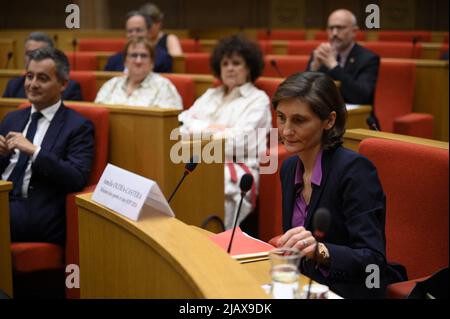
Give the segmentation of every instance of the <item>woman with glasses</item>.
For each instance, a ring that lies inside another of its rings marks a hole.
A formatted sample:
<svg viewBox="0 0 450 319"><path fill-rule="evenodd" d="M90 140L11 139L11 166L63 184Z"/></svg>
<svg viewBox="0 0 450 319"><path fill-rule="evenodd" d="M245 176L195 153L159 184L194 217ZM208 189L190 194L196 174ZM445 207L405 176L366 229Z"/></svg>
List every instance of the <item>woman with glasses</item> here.
<svg viewBox="0 0 450 319"><path fill-rule="evenodd" d="M182 100L174 85L167 79L153 72L152 72L154 60L154 50L148 39L140 37L130 39L126 45L124 50L125 58L125 67L129 70L127 75L115 77L106 82L99 91L95 100L96 103L109 104L116 104L138 106L150 106L164 108L168 108L183 109Z"/></svg>

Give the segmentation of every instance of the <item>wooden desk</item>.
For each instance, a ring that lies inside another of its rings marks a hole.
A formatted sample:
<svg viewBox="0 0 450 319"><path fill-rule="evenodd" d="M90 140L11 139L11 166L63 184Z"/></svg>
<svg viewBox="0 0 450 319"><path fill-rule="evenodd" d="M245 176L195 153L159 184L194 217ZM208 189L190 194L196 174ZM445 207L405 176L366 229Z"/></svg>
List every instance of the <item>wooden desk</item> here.
<svg viewBox="0 0 450 319"><path fill-rule="evenodd" d="M78 195L76 200L79 210L80 267L81 298L247 298L264 299L268 297L254 277L244 270L239 263L232 259L222 250L204 236L179 220L161 215L148 216L136 222L130 220L92 201L91 194Z"/></svg>
<svg viewBox="0 0 450 319"><path fill-rule="evenodd" d="M2 290L12 298L13 296L12 269L11 257L10 244L10 226L9 218L10 220L9 211L9 192L12 188L12 183L6 181L0 180L0 289Z"/></svg>
<svg viewBox="0 0 450 319"><path fill-rule="evenodd" d="M178 110L112 105L105 105L83 102L72 102L68 101L67 105L73 104L91 106L104 106L110 111L110 118L109 151L108 162L139 175L155 180L159 185L167 199L184 173L184 164L174 164L170 157L170 150L178 141L169 139L171 131L179 126L177 117L180 111ZM206 217L210 215L217 215L223 219L224 209L224 163L214 163L208 164L200 163L192 174L186 179L171 203L172 208L180 220L192 225L200 226ZM20 103L26 102L26 99L10 99L0 98L0 119L8 111L15 110ZM205 199L205 194L209 195Z"/></svg>
<svg viewBox="0 0 450 319"><path fill-rule="evenodd" d="M13 69L17 68L17 57L15 53L16 49L15 50L16 44L14 39L10 39L0 38L0 69ZM12 52L12 55L8 63L8 54Z"/></svg>
<svg viewBox="0 0 450 319"><path fill-rule="evenodd" d="M358 151L359 143L363 140L367 138L379 138L392 140L401 141L423 145L445 149L449 150L449 143L447 142L440 141L421 138L391 133L374 131L365 129L347 129L344 138L344 146L357 152Z"/></svg>

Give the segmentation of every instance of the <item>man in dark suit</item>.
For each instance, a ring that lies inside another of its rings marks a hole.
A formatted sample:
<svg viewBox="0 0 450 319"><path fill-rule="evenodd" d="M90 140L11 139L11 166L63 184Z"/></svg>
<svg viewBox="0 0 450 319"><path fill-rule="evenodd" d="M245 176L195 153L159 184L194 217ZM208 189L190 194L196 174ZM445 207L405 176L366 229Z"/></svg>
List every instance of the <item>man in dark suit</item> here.
<svg viewBox="0 0 450 319"><path fill-rule="evenodd" d="M329 42L320 44L314 51L308 64L308 71L316 71L325 73L332 77L335 81L340 81L340 91L346 103L353 104L368 104L373 105L375 91L379 68L380 60L379 56L359 45L355 41L356 33L358 29L356 18L350 11L344 9L340 9L331 13L328 19L327 31L329 38Z"/></svg>
<svg viewBox="0 0 450 319"><path fill-rule="evenodd" d="M11 236L12 242L25 241L35 242L39 241L65 244L65 198L68 193L81 190L86 184L90 173L94 155L94 129L93 124L74 111L65 107L61 100L61 95L67 85L69 74L69 64L66 56L59 50L47 47L31 51L26 67L25 91L32 106L9 113L0 124L0 173L3 180L13 181L13 189L10 193L10 216Z"/></svg>
<svg viewBox="0 0 450 319"><path fill-rule="evenodd" d="M25 41L25 65L27 64L28 54L32 51L36 49L47 47L54 47L53 40L45 34L41 32L34 32L29 35ZM8 98L26 98L25 87L24 89L25 80L25 76L21 76L8 81L7 86L3 94L3 97ZM66 89L63 91L62 96L64 100L83 101L80 84L77 82L69 79Z"/></svg>
<svg viewBox="0 0 450 319"><path fill-rule="evenodd" d="M153 23L150 17L138 11L132 11L127 14L126 23L126 32L128 40L134 37L150 37L150 32ZM155 50L155 57L153 69L154 72L171 73L173 63L172 58L167 51L156 45ZM125 71L124 63L125 59L123 52L119 52L112 56L109 57L104 69L106 71Z"/></svg>

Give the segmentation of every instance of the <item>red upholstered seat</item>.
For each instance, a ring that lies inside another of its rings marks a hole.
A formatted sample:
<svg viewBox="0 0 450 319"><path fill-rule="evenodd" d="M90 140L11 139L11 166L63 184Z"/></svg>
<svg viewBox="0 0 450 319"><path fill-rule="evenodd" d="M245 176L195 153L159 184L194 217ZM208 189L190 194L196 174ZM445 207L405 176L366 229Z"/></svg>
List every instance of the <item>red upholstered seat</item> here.
<svg viewBox="0 0 450 319"><path fill-rule="evenodd" d="M195 53L202 52L201 44L200 43L198 39L180 39L180 43L183 53Z"/></svg>
<svg viewBox="0 0 450 319"><path fill-rule="evenodd" d="M425 280L429 278L431 276L426 276L428 277L423 277L419 279L417 279L401 282L395 283L388 286L387 293L387 298L392 299L402 299L407 297L414 288L417 283Z"/></svg>
<svg viewBox="0 0 450 319"><path fill-rule="evenodd" d="M60 246L56 244L36 242L38 243L28 242L30 243L11 243L12 265L15 272L26 273L46 269L60 269L64 267L64 249Z"/></svg>
<svg viewBox="0 0 450 319"><path fill-rule="evenodd" d="M65 54L67 55L69 62L71 70L78 71L82 70L86 71L96 71L98 68L98 63L97 54L94 52L70 52L66 51Z"/></svg>
<svg viewBox="0 0 450 319"><path fill-rule="evenodd" d="M70 79L77 81L80 84L82 92L83 100L86 101L94 101L97 94L96 79L96 77L93 71L73 71L71 72L70 73Z"/></svg>
<svg viewBox="0 0 450 319"><path fill-rule="evenodd" d="M79 264L78 245L78 232L77 211L75 203L75 193L68 195L66 201L66 247L64 252L64 248L54 244L46 243L29 243L23 242L11 243L11 247L13 263L13 270L16 275L23 273L27 274L44 270L64 269L65 265L70 264ZM95 149L94 160L91 173L88 181L88 185L82 192L92 191L100 178L106 165L108 154L109 118L109 111L105 108L97 105L87 106L81 106L74 102L66 102L66 106L76 111L93 122L95 129ZM66 289L66 296L69 298L79 298L79 289ZM29 106L29 102L19 105L19 109Z"/></svg>
<svg viewBox="0 0 450 319"><path fill-rule="evenodd" d="M195 85L194 80L191 76L187 75L179 74L170 74L166 73L161 75L170 80L174 85L182 98L183 102L184 109L190 108L193 104L195 100Z"/></svg>
<svg viewBox="0 0 450 319"><path fill-rule="evenodd" d="M283 144L279 144L269 151L274 151L278 152L277 158L278 160L277 171L272 174L260 174L259 199L259 237L261 240L268 241L275 236L282 234L282 203L281 184L279 176L279 171L281 167L281 163L287 158L293 155L288 153Z"/></svg>
<svg viewBox="0 0 450 319"><path fill-rule="evenodd" d="M309 60L309 56L305 55L266 55L264 58L265 65L263 73L263 76L268 77L280 77L284 78L294 73L301 72L305 71ZM278 71L276 70L278 66ZM276 64L276 68L274 64Z"/></svg>
<svg viewBox="0 0 450 319"><path fill-rule="evenodd" d="M311 55L312 53L323 41L313 40L308 40L306 41L289 41L287 45L287 54L292 55Z"/></svg>
<svg viewBox="0 0 450 319"><path fill-rule="evenodd" d="M260 89L264 91L268 96L270 100L271 100L276 90L281 83L285 79L281 78L269 78L259 77L255 82L255 86ZM271 108L272 120L272 127L276 127L276 113L272 106Z"/></svg>
<svg viewBox="0 0 450 319"><path fill-rule="evenodd" d="M411 42L415 41L416 42L431 42L431 31L401 31L394 30L390 31L378 31L378 41L403 41Z"/></svg>
<svg viewBox="0 0 450 319"><path fill-rule="evenodd" d="M360 143L359 152L369 158L376 167L385 193L387 206L386 215L386 248L388 260L403 264L407 269L409 278L419 278L430 275L439 269L448 266L449 250L449 231L448 227L449 215L449 202L448 195L449 179L449 154L448 150L411 143L369 138ZM404 289L403 285L398 285L399 289ZM392 286L391 290L397 286Z"/></svg>
<svg viewBox="0 0 450 319"><path fill-rule="evenodd" d="M426 138L433 138L433 118L430 114L412 113L415 83L415 63L411 61L399 61L382 59L380 66L375 95L374 104L374 110L376 115L380 122L381 130L384 131L411 135ZM409 114L415 114L413 117Z"/></svg>
<svg viewBox="0 0 450 319"><path fill-rule="evenodd" d="M212 72L210 68L210 53L205 52L203 53L186 53L184 54L185 58L185 73L192 74L212 74Z"/></svg>
<svg viewBox="0 0 450 319"><path fill-rule="evenodd" d="M315 32L314 39L317 40L324 41L328 41L328 34L326 30L319 30ZM356 41L365 41L366 37L366 33L364 31L358 30L356 34Z"/></svg>
<svg viewBox="0 0 450 319"><path fill-rule="evenodd" d="M257 42L261 51L263 54L264 55L268 54L272 54L273 50L271 41L269 40L258 40Z"/></svg>
<svg viewBox="0 0 450 319"><path fill-rule="evenodd" d="M118 52L123 50L127 39L121 38L122 39L100 38L83 38L78 40L78 51L105 51Z"/></svg>
<svg viewBox="0 0 450 319"><path fill-rule="evenodd" d="M304 30L294 29L268 29L264 30L258 30L257 35L257 39L260 40L305 40L306 36L306 32Z"/></svg>
<svg viewBox="0 0 450 319"><path fill-rule="evenodd" d="M420 43L413 44L412 42L377 41L364 42L364 47L377 54L382 58L397 58L416 59L421 57L422 47Z"/></svg>

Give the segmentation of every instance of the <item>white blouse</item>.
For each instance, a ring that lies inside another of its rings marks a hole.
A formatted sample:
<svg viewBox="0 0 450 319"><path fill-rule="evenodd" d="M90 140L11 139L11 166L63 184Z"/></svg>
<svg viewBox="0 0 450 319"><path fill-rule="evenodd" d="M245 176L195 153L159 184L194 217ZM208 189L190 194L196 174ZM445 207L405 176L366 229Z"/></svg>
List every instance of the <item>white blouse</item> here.
<svg viewBox="0 0 450 319"><path fill-rule="evenodd" d="M96 96L95 103L128 105L133 106L153 106L163 108L169 108L182 109L183 107L181 97L173 84L167 79L158 74L151 72L129 96L126 91L127 76L123 76L115 77L107 81L101 88Z"/></svg>
<svg viewBox="0 0 450 319"><path fill-rule="evenodd" d="M224 96L224 86L208 89L201 97L197 99L193 106L187 110L179 114L178 120L183 123L179 131L183 134L205 132L208 125L222 125L228 128L224 132L220 132L214 135L226 137L226 143L225 154L229 155L233 153L233 143L238 147L243 147L247 143L247 148L245 153L255 154L259 154L265 150L265 143L260 143L259 147L254 143L252 144L247 142L244 136L249 134L258 132L259 136L258 128L262 129L263 134L267 134L271 126L270 100L264 91L258 89L251 83L247 83L239 87L234 88L227 96ZM258 166L258 162L256 158L246 162L252 166Z"/></svg>

